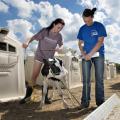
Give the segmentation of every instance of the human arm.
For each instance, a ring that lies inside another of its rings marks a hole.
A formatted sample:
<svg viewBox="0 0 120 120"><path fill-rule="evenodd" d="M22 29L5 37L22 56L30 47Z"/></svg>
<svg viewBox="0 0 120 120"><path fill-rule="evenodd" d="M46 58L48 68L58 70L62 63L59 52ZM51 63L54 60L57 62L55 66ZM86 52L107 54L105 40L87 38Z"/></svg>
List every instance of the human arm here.
<svg viewBox="0 0 120 120"><path fill-rule="evenodd" d="M84 57L86 54L84 50L83 51L84 41L80 40L78 42L79 49L81 52L82 57Z"/></svg>
<svg viewBox="0 0 120 120"><path fill-rule="evenodd" d="M97 31L98 39L95 45L91 51L86 55L86 60L90 60L92 56L94 56L97 51L99 51L99 50L104 44L103 45L104 39L106 36L107 38L107 33L105 28L103 24L101 23L97 23L96 29Z"/></svg>
<svg viewBox="0 0 120 120"><path fill-rule="evenodd" d="M59 53L63 51L63 45L59 46L58 44L55 49L55 51L57 51Z"/></svg>
<svg viewBox="0 0 120 120"><path fill-rule="evenodd" d="M38 40L38 41L42 39L43 39L45 33L45 29L44 28L30 38L28 39L22 44L23 48L27 48L29 44L30 43L34 40Z"/></svg>
<svg viewBox="0 0 120 120"><path fill-rule="evenodd" d="M63 35L59 34L59 38L57 42L57 47L56 45L55 51L57 51L59 53L63 51L63 41L62 36Z"/></svg>
<svg viewBox="0 0 120 120"><path fill-rule="evenodd" d="M91 53L89 53L85 56L85 60L90 60L93 55L98 51L103 44L104 40L104 37L100 37L99 36L98 41L95 46L90 52Z"/></svg>
<svg viewBox="0 0 120 120"><path fill-rule="evenodd" d="M28 39L24 42L23 42L22 46L24 47L22 48L27 48L29 44L30 43L35 39L30 38Z"/></svg>
<svg viewBox="0 0 120 120"><path fill-rule="evenodd" d="M86 50L85 52L83 48L84 47L84 43L83 34L83 28L82 26L79 30L77 37L78 41L78 46L81 53L81 56L83 59L86 54Z"/></svg>
<svg viewBox="0 0 120 120"><path fill-rule="evenodd" d="M103 44L105 36L106 38L107 36L106 30L103 24L99 23L98 24L97 28L98 36L98 40L96 44L93 48L85 57L86 60L90 60L93 55L98 51Z"/></svg>

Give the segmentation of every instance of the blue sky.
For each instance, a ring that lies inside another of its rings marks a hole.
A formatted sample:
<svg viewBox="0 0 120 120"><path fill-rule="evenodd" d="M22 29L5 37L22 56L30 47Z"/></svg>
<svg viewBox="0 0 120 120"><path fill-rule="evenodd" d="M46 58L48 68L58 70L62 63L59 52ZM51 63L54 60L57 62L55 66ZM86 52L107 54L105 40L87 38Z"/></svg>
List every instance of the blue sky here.
<svg viewBox="0 0 120 120"><path fill-rule="evenodd" d="M59 5L64 7L71 11L73 13L79 13L80 12L82 8L77 4L75 0L48 0L52 5L59 4ZM40 0L34 0L35 3L39 3ZM45 1L46 0L44 0L44 1Z"/></svg>
<svg viewBox="0 0 120 120"><path fill-rule="evenodd" d="M111 0L61 0L19 0L19 3L18 0L0 0L0 27L8 27L10 31L9 36L22 42L27 39L31 37L34 33L38 32L42 27L48 26L51 22L53 20L58 17L64 18L66 25L62 31L63 38L64 40L64 44L66 47L70 47L77 50L78 51L77 41L76 37L80 27L84 24L81 15L84 8L90 8L97 7L97 11L95 15L94 20L97 21L102 22L105 26L107 30L108 36L105 40L106 55L106 59L116 62L120 63L120 46L119 48L120 40L120 13L116 11L118 11L120 7L120 1L113 2L115 1ZM37 43L33 42L30 47L35 47Z"/></svg>

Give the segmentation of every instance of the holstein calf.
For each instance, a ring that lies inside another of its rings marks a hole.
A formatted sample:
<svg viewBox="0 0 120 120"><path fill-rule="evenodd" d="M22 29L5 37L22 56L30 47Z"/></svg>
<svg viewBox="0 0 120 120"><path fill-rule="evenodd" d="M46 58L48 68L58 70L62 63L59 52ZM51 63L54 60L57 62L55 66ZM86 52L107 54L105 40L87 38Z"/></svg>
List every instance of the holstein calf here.
<svg viewBox="0 0 120 120"><path fill-rule="evenodd" d="M61 87L61 83L60 81L67 75L68 71L64 68L62 60L61 60L57 58L52 58L54 59L47 59L49 60L44 59L44 64L42 68L41 73L42 74L44 78L43 83L43 93L41 102L39 108L43 109L42 108L42 107L44 104L45 100L45 96L47 92L47 90L48 84L52 82L53 87L54 89L57 88L58 92L62 99L64 107L67 108L68 108L68 105L64 98L63 92Z"/></svg>

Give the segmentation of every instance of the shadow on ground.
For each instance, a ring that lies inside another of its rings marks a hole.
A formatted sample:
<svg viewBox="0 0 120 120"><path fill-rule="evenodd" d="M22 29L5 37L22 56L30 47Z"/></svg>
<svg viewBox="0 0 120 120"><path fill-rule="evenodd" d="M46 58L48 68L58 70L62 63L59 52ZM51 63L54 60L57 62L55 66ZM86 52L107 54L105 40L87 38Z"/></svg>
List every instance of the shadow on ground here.
<svg viewBox="0 0 120 120"><path fill-rule="evenodd" d="M112 88L110 89L116 90L120 90L120 83L116 83L110 86Z"/></svg>
<svg viewBox="0 0 120 120"><path fill-rule="evenodd" d="M77 106L76 108L67 109L69 110L63 109L52 111L49 110L47 111L37 109L39 105L39 103L33 103L29 104L19 105L19 103L15 101L16 102L0 103L0 113L2 113L1 116L1 120L63 120L78 119L87 114L91 113L95 108L96 107L92 107L84 110L78 110Z"/></svg>

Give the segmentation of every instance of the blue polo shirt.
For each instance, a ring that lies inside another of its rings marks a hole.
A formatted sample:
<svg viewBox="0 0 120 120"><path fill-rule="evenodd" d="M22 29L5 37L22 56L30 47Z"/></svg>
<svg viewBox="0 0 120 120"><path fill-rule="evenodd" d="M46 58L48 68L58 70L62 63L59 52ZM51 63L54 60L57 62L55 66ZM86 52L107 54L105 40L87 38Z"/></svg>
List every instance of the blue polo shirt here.
<svg viewBox="0 0 120 120"><path fill-rule="evenodd" d="M78 34L77 38L80 40L84 41L84 45L83 50L86 51L87 54L93 49L98 41L99 37L106 37L107 35L105 28L106 27L102 26L104 25L98 22L94 22L91 26L87 26L86 24L81 27ZM103 55L104 57L104 44L103 44L98 51L100 55Z"/></svg>

